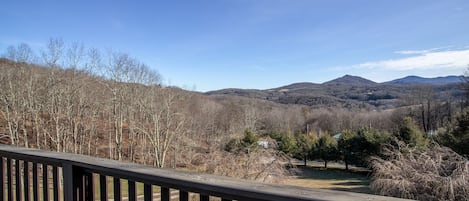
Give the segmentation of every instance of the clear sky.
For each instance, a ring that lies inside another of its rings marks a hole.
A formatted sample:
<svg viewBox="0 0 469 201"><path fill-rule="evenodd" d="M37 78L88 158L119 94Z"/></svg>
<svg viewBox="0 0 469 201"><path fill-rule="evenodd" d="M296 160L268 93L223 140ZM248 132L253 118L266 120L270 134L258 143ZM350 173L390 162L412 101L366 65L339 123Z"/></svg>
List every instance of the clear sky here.
<svg viewBox="0 0 469 201"><path fill-rule="evenodd" d="M106 49L110 48L128 53L159 71L167 84L204 91L226 88L246 88L267 89L297 82L311 82L320 83L347 74L360 76L379 82L390 80L408 75L415 75L428 77L463 74L469 63L469 0L463 0L254 0L173 0L169 1L65 0L30 0L3 0L0 4L0 53L4 52L7 46L26 43L38 50L52 37L60 37L67 43L82 42L85 46Z"/></svg>

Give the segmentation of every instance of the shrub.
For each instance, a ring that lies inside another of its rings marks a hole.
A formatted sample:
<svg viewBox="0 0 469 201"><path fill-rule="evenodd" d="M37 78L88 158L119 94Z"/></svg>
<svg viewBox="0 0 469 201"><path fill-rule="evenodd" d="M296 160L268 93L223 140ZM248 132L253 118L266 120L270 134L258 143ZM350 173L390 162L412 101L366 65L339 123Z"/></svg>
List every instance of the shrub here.
<svg viewBox="0 0 469 201"><path fill-rule="evenodd" d="M271 183L281 183L290 175L286 165L288 163L289 157L284 154L273 149L253 148L250 153L242 152L235 152L237 153L216 150L207 154L201 154L198 156L203 163L195 164L193 168L201 172L218 175L244 179L253 180Z"/></svg>
<svg viewBox="0 0 469 201"><path fill-rule="evenodd" d="M417 147L409 146L402 142L398 142L395 146L387 146L382 150L383 157L372 157L371 162L373 170L373 179L371 185L372 190L379 194L383 195L420 200L468 200L469 194L469 161L447 147L440 146L434 143L429 145L428 149L422 149Z"/></svg>
<svg viewBox="0 0 469 201"><path fill-rule="evenodd" d="M236 138L232 139L224 146L224 150L230 152L234 152L245 151L249 152L250 149L258 146L257 141L258 141L258 137L252 132L250 130L246 130L243 138L242 139Z"/></svg>
<svg viewBox="0 0 469 201"><path fill-rule="evenodd" d="M438 132L440 134L435 138L441 145L447 146L451 148L458 153L469 159L469 110L465 110L464 112L457 117L456 122L454 126L448 126L448 128Z"/></svg>

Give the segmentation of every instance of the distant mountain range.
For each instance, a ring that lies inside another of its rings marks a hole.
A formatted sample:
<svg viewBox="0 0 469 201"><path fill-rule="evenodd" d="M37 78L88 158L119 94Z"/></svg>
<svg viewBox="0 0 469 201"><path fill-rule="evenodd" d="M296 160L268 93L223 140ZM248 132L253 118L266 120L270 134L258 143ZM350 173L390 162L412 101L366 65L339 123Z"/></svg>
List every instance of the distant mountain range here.
<svg viewBox="0 0 469 201"><path fill-rule="evenodd" d="M426 84L437 85L454 83L458 83L466 81L466 78L463 76L449 76L443 77L429 78L425 78L417 76L408 76L406 77L394 80L385 83L392 84Z"/></svg>
<svg viewBox="0 0 469 201"><path fill-rule="evenodd" d="M279 103L288 104L298 104L307 105L313 107L336 107L374 109L387 109L399 107L403 104L401 100L413 96L423 88L430 88L435 98L443 100L449 99L456 100L460 100L464 93L463 85L461 83L465 81L465 76L452 76L432 78L426 78L415 76L410 76L382 83L377 83L359 76L345 75L345 76L319 84L307 82L296 83L276 88L263 90L251 89L223 89L215 91L205 92L206 95L240 96L268 100Z"/></svg>
<svg viewBox="0 0 469 201"><path fill-rule="evenodd" d="M440 85L465 82L466 78L462 75L458 76L453 75L451 76L440 77L430 78L426 78L412 75L406 77L393 80L387 82L379 83L357 76L350 75L347 75L322 83L324 85L338 85L342 84L353 85L363 85L386 84L401 84L418 85L422 84L427 85L427 84L432 85ZM302 85L308 85L314 83L303 82L305 83L297 83L287 86Z"/></svg>

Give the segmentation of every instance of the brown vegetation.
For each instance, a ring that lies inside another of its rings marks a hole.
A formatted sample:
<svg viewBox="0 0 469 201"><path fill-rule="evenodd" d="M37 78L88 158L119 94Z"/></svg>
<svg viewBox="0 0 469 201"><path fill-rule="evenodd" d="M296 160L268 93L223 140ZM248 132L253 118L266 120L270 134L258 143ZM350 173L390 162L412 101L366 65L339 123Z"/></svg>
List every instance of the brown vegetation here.
<svg viewBox="0 0 469 201"><path fill-rule="evenodd" d="M448 148L433 144L428 149L422 150L416 147L413 148L401 142L397 142L397 146L387 146L381 154L385 155L381 158L377 157L372 158L373 170L373 180L370 187L376 192L383 195L422 200L467 200L469 193L469 161Z"/></svg>
<svg viewBox="0 0 469 201"><path fill-rule="evenodd" d="M80 45L76 43L67 48L60 39L52 39L46 49L42 52L40 66L26 59L34 56L17 56L27 45L9 48L6 59L0 59L0 139L5 143L21 146L90 155L153 165L160 167L183 167L213 173L250 179L267 180L284 174L284 167L278 162L283 160L282 156L272 150L259 150L247 155L227 153L222 150L227 140L241 135L249 128L259 134L275 129L293 131L301 128L307 118L307 108L302 106L286 106L264 101L241 98L207 97L200 94L172 87L162 86L159 74L125 53L114 52L104 55L94 48L87 51ZM275 162L262 162L258 157L273 158ZM235 172L229 174L228 168L238 167ZM22 52L21 54L34 54L31 52ZM194 161L201 157L202 162Z"/></svg>

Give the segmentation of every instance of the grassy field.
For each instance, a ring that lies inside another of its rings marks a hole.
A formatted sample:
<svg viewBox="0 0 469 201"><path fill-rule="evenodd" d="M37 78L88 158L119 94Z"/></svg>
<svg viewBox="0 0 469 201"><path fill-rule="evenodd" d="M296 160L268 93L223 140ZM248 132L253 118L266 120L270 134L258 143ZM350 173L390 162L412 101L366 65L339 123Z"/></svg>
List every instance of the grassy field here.
<svg viewBox="0 0 469 201"><path fill-rule="evenodd" d="M346 171L342 168L336 168L336 167L325 169L320 167L314 166L300 166L292 170L295 174L285 182L285 184L313 188L319 188L324 189L339 190L352 192L367 193L372 193L369 187L370 179L366 172L350 172Z"/></svg>

